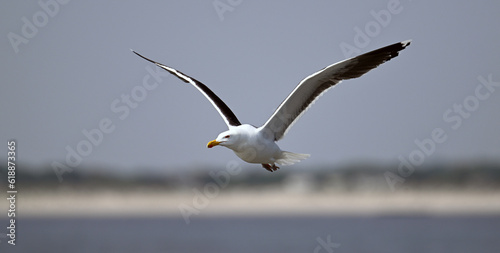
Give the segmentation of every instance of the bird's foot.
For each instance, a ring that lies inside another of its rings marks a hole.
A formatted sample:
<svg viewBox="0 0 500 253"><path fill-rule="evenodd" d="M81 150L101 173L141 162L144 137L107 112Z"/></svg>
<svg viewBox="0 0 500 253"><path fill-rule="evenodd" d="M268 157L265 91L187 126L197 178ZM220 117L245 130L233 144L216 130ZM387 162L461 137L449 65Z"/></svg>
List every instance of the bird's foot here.
<svg viewBox="0 0 500 253"><path fill-rule="evenodd" d="M262 167L271 172L273 172L279 169L279 167L274 164L262 164Z"/></svg>

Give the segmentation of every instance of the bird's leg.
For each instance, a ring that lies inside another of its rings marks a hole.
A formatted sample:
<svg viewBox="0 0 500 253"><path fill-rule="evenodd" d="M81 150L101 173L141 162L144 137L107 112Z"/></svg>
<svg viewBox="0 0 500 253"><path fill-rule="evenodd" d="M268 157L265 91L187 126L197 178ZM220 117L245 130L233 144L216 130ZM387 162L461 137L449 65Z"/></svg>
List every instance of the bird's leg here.
<svg viewBox="0 0 500 253"><path fill-rule="evenodd" d="M278 165L277 167L274 163L272 164L262 164L262 167L271 172L273 172L279 169Z"/></svg>

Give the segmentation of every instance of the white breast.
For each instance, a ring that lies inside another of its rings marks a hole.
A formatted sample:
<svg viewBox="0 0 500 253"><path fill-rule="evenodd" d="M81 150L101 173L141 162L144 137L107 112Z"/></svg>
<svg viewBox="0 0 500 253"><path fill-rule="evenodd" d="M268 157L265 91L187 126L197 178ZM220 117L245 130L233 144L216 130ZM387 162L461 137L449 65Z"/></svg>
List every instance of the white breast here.
<svg viewBox="0 0 500 253"><path fill-rule="evenodd" d="M237 143L228 148L232 149L238 157L245 161L249 163L274 163L281 151L281 150L278 146L272 139L266 138L254 127L250 125L241 125L237 127L240 138Z"/></svg>

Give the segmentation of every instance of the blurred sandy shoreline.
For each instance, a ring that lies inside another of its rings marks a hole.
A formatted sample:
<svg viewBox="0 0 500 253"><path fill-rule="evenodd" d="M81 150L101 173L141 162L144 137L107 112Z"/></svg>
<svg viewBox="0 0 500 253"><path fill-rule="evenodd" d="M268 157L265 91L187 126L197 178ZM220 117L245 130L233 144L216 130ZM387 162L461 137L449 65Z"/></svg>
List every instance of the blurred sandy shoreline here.
<svg viewBox="0 0 500 253"><path fill-rule="evenodd" d="M150 189L135 191L122 191L110 190L85 192L72 190L62 191L19 192L17 196L17 217L97 217L148 216L182 217L179 207L189 208L196 211L195 217L218 216L270 216L293 215L346 215L363 216L386 215L500 215L500 191L428 191L366 192L291 192L280 189L268 189L257 191L240 190L222 191L212 195L206 195L200 192L196 193L191 190L181 191L158 191ZM8 210L7 202L4 198L0 203L0 210Z"/></svg>

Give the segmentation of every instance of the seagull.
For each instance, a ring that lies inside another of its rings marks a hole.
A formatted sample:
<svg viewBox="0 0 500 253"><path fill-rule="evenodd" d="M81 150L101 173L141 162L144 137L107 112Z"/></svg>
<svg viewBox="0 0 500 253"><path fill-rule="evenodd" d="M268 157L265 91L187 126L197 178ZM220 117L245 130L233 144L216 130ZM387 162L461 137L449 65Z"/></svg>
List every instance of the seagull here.
<svg viewBox="0 0 500 253"><path fill-rule="evenodd" d="M284 151L275 143L284 137L290 128L311 105L325 92L343 80L359 77L383 63L397 56L399 52L411 44L411 40L406 40L351 58L330 65L308 76L302 80L277 108L271 116L262 126L258 127L248 124L242 124L231 110L217 95L201 82L173 68L147 58L132 50L131 51L140 57L152 63L174 75L181 80L194 86L208 99L222 117L229 130L220 133L216 139L208 142L207 147L223 146L230 149L242 160L249 163L261 164L263 168L271 172L278 170L278 165L291 165L309 157L310 155Z"/></svg>

